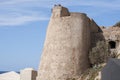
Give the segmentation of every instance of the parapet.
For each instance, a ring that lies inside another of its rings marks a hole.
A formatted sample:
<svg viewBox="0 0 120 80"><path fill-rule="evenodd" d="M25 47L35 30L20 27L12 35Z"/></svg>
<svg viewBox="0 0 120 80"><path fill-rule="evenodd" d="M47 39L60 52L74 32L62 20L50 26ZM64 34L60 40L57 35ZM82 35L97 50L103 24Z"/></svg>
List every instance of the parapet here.
<svg viewBox="0 0 120 80"><path fill-rule="evenodd" d="M59 4L58 5L54 5L53 9L52 10L52 17L61 17L70 16L70 14L67 8L64 7Z"/></svg>

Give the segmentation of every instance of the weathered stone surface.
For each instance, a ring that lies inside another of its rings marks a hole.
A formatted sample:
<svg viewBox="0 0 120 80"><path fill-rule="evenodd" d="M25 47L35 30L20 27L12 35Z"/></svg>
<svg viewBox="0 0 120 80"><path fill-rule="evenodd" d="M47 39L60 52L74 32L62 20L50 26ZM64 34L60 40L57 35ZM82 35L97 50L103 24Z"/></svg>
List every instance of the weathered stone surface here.
<svg viewBox="0 0 120 80"><path fill-rule="evenodd" d="M63 7L60 5L55 5L55 6L52 10L52 15L48 26L45 43L44 44L43 52L41 58L38 73L37 80L65 80L74 79L74 77L82 76L81 75L82 73L89 68L90 64L89 66L88 54L92 47L95 47L97 42L100 41L104 40L109 43L109 41L113 41L116 42L116 49L119 55L120 53L120 27L112 27L108 28L102 27L100 28L92 19L88 18L86 14L82 13L73 13L69 12L67 8Z"/></svg>
<svg viewBox="0 0 120 80"><path fill-rule="evenodd" d="M116 46L113 50L113 51L116 50L118 55L118 58L120 58L120 27L111 27L102 29L103 30L103 34L105 38L105 39L109 44L110 41L114 41L116 43L115 47Z"/></svg>
<svg viewBox="0 0 120 80"><path fill-rule="evenodd" d="M56 6L53 8L53 12L48 26L46 38L44 46L43 53L41 59L40 65L39 67L37 80L67 80L68 78L72 78L72 77L81 75L88 67L89 69L88 53L90 49L91 43L91 34L92 24L94 24L93 26L97 28L92 32L98 32L98 26L96 26L96 24L85 15L87 14L81 13L69 13L69 11L65 8ZM60 12L65 12L65 14L63 14ZM62 15L67 15L65 16Z"/></svg>

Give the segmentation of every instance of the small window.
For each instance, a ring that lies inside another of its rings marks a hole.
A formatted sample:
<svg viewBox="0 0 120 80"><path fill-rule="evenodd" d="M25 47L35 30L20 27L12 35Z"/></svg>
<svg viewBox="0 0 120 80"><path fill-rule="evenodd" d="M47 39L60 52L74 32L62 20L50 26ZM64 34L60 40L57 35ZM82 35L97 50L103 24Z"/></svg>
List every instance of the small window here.
<svg viewBox="0 0 120 80"><path fill-rule="evenodd" d="M117 48L116 47L116 42L114 41L110 41L109 44L111 49Z"/></svg>

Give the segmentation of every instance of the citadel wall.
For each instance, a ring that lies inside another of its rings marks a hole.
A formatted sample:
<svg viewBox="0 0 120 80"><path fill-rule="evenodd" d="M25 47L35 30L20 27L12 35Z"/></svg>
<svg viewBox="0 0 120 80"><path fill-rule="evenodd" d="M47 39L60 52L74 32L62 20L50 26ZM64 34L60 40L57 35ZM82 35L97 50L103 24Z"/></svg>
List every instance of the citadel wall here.
<svg viewBox="0 0 120 80"><path fill-rule="evenodd" d="M119 53L120 55L120 27L116 26L117 27L107 27L109 28L104 27L100 27L101 29L101 31L93 33L92 34L91 39L92 37L92 47L95 47L97 42L100 41L106 41L106 43L108 43L110 48L111 54L112 52L117 53L119 59L120 57Z"/></svg>
<svg viewBox="0 0 120 80"><path fill-rule="evenodd" d="M118 26L114 27L104 28L102 28L103 34L105 38L106 42L107 41L111 48L111 50L114 50L112 51L116 50L117 54L120 54L120 27L116 27ZM120 56L119 57L120 59Z"/></svg>
<svg viewBox="0 0 120 80"><path fill-rule="evenodd" d="M41 59L40 65L39 67L37 80L66 80L70 78L72 78L76 76L80 76L81 74L82 73L89 68L89 64L88 55L89 51L91 48L91 39L92 33L96 33L100 30L94 21L89 19L86 14L82 13L71 13L65 8L61 6L55 6L52 11L53 12L48 26L45 43L44 42L44 47Z"/></svg>

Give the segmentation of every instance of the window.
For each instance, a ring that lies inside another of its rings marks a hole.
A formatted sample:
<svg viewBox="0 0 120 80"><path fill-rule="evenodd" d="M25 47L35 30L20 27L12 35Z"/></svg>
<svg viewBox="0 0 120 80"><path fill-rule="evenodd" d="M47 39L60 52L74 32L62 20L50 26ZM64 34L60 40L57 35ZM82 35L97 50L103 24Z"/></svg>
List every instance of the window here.
<svg viewBox="0 0 120 80"><path fill-rule="evenodd" d="M109 44L110 48L112 49L116 48L116 42L114 41L110 41Z"/></svg>

